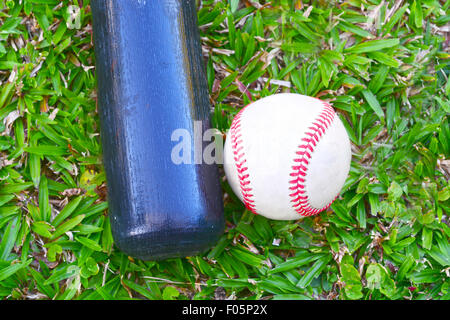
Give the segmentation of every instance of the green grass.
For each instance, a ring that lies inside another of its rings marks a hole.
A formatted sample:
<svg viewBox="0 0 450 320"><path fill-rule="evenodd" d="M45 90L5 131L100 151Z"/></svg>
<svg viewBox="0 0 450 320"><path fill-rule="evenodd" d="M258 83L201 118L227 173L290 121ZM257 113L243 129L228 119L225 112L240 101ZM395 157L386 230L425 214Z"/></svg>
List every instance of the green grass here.
<svg viewBox="0 0 450 320"><path fill-rule="evenodd" d="M449 189L450 159L449 97L450 93L448 31L450 1L417 0L409 1L352 0L346 1L253 1L253 7L235 0L201 1L198 13L211 97L214 102L213 125L224 132L239 109L250 101L279 92L295 92L330 101L338 112L352 141L353 159L350 173L341 195L326 213L296 221L273 221L248 213L224 182L227 229L218 244L204 255L158 262L145 262L127 257L114 247L107 214L106 183L102 163L96 107L95 68L89 1L82 1L79 29L68 28L65 23L71 19L65 6L54 0L1 1L0 8L0 299L211 299L227 297L241 299L450 299Z"/></svg>

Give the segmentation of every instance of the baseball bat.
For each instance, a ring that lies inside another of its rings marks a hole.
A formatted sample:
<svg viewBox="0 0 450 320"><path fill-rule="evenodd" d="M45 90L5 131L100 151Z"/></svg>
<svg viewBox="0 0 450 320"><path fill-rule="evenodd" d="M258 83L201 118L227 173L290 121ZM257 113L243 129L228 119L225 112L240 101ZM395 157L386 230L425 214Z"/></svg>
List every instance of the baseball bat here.
<svg viewBox="0 0 450 320"><path fill-rule="evenodd" d="M199 123L203 132L210 128L210 107L204 62L202 58L195 1L188 0L91 0L98 93L98 107L104 167L106 173L110 221L114 242L120 250L131 256L145 260L157 260L195 255L211 247L221 236L224 226L222 195L218 170L216 164L196 163L173 163L172 154L175 143L171 139L173 132L179 129L186 130L192 138Z"/></svg>

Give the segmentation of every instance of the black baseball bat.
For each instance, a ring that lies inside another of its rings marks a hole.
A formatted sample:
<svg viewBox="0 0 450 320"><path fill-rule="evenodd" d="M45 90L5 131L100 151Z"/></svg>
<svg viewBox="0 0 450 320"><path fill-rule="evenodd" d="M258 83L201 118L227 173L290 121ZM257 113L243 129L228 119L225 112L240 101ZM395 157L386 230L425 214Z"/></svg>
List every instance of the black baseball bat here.
<svg viewBox="0 0 450 320"><path fill-rule="evenodd" d="M170 139L176 129L186 130L194 138L194 128L200 124L203 132L210 128L210 107L204 62L202 56L195 1L191 0L91 0L98 92L98 105L103 153L103 160L107 181L109 213L114 242L120 250L131 256L146 260L158 260L175 257L185 257L200 253L213 245L223 232L224 226L222 195L217 167L215 164L174 163L172 155L175 142Z"/></svg>

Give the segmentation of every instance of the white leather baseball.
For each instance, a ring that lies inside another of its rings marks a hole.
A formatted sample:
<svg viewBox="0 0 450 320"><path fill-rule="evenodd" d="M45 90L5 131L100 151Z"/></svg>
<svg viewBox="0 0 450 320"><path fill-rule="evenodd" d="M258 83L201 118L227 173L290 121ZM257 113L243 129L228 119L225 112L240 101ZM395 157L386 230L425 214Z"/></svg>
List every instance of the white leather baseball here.
<svg viewBox="0 0 450 320"><path fill-rule="evenodd" d="M224 167L227 179L234 192L253 213L277 220L292 220L316 214L328 208L338 195L347 177L350 168L351 154L350 142L346 130L338 116L330 105L318 99L298 94L284 93L269 96L252 103L241 110L234 119L228 132L224 150Z"/></svg>

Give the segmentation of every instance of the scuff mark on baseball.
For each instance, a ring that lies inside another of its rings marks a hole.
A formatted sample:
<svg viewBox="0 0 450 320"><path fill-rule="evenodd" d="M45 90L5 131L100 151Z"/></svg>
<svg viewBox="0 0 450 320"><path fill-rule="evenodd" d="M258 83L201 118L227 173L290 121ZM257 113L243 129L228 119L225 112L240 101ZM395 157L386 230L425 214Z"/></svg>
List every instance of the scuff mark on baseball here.
<svg viewBox="0 0 450 320"><path fill-rule="evenodd" d="M277 220L294 220L313 215L327 209L339 194L349 173L351 158L351 149L349 137L341 120L328 103L312 97L291 93L282 93L268 96L250 104L241 110L233 120L225 142L224 153L224 167L227 179L233 191L253 213Z"/></svg>

